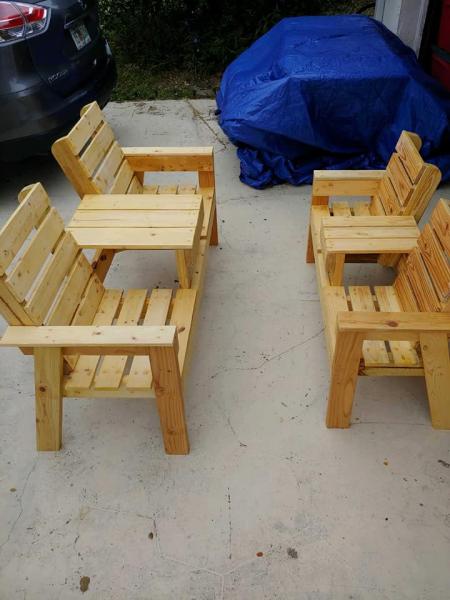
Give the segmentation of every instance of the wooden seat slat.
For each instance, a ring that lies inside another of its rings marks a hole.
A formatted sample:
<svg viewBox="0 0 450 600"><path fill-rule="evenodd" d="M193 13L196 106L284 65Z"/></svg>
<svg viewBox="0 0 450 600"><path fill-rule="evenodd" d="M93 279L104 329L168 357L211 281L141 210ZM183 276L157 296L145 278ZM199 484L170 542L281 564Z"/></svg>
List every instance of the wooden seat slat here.
<svg viewBox="0 0 450 600"><path fill-rule="evenodd" d="M75 368L67 377L65 386L68 393L73 389L75 390L90 389L93 380L95 375L100 356L82 355L79 358ZM122 290L112 289L106 289L104 293L92 322L92 325L111 325L116 315L122 296Z"/></svg>
<svg viewBox="0 0 450 600"><path fill-rule="evenodd" d="M167 320L172 298L172 289L154 289L151 293L143 323L145 325L165 325ZM135 356L132 361L129 374L126 383L126 388L130 390L145 389L150 389L152 385L152 375L149 357L141 356Z"/></svg>
<svg viewBox="0 0 450 600"><path fill-rule="evenodd" d="M390 365L391 363L384 341L364 341L363 346L363 352L364 364L369 367L371 366ZM371 290L369 286L349 286L349 294L352 306L352 310L356 311L375 312L376 310L373 300Z"/></svg>
<svg viewBox="0 0 450 600"><path fill-rule="evenodd" d="M395 366L419 366L421 363L413 343L406 341L392 340L386 343L389 345ZM374 289L380 312L401 312L402 310L398 297L393 286L375 286Z"/></svg>
<svg viewBox="0 0 450 600"><path fill-rule="evenodd" d="M116 389L120 386L127 362L127 356L105 356L96 375L94 384L96 389ZM130 289L125 293L123 304L117 319L116 326L129 325L138 325L140 320L147 295L147 290L143 289Z"/></svg>

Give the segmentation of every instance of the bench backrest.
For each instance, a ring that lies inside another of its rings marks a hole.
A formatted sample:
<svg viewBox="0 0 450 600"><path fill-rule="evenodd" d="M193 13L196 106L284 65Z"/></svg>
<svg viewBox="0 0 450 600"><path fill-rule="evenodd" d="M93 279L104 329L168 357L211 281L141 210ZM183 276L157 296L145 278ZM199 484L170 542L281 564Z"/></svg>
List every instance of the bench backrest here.
<svg viewBox="0 0 450 600"><path fill-rule="evenodd" d="M142 193L142 184L132 170L119 145L112 130L97 103L94 102L82 108L80 119L67 135L57 140L52 147L52 152L65 174L81 198L86 194L109 193Z"/></svg>
<svg viewBox="0 0 450 600"><path fill-rule="evenodd" d="M420 154L421 140L419 136L411 132L403 131L396 145L396 149L388 163L385 174L380 184L378 194L374 197L373 204L376 213L391 215L413 215L418 223L441 179L441 171L434 165L425 163Z"/></svg>
<svg viewBox="0 0 450 600"><path fill-rule="evenodd" d="M399 272L394 284L398 296L404 310L410 312L450 312L450 206L449 201L441 199L431 215L430 222L426 224L418 240L418 247L399 262Z"/></svg>
<svg viewBox="0 0 450 600"><path fill-rule="evenodd" d="M9 325L65 325L70 324L85 325L90 324L104 292L103 285L94 273L90 263L70 233L65 230L63 221L56 209L50 206L49 199L42 185L37 183L23 189L19 196L20 205L0 231L0 312Z"/></svg>

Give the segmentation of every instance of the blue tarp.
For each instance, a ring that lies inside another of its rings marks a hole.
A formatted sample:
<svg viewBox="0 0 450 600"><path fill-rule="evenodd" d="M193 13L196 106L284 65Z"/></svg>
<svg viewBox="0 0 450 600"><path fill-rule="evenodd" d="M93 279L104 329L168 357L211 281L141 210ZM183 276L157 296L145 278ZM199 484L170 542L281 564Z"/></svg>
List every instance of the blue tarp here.
<svg viewBox="0 0 450 600"><path fill-rule="evenodd" d="M220 125L231 141L238 146L242 181L258 189L282 182L298 185L311 182L313 169L373 169L384 168L403 129L418 133L423 140L422 157L440 167L444 180L450 179L450 94L421 69L413 52L379 22L365 16L348 15L344 16L287 18L281 21L235 60L225 71L217 98Z"/></svg>

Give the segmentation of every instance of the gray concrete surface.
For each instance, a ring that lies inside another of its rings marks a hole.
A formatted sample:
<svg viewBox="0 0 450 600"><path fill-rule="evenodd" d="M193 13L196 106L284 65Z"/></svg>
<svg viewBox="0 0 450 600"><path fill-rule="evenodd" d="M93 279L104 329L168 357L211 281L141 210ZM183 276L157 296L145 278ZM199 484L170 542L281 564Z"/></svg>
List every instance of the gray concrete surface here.
<svg viewBox="0 0 450 600"><path fill-rule="evenodd" d="M232 600L289 599L309 600L422 599L444 600L450 598L450 433L431 429L423 380L406 378L359 380L351 430L327 430L324 424L328 370L314 268L304 263L309 188L280 187L258 192L239 183L236 153L217 127L211 101L110 104L105 112L124 145L215 145L221 246L211 250L192 365L185 396L192 452L187 458L164 455L154 403L138 400L66 400L64 410L64 449L58 453L35 453L32 361L15 350L1 350L0 359L0 599L133 599ZM68 219L78 202L75 194L53 161L40 159L5 170L1 183L0 222L4 222L15 206L17 192L23 186L40 179L46 187L54 204ZM172 285L175 275L173 256L137 254L120 254L108 283L128 286ZM351 276L362 282L391 277L371 266L356 267ZM91 578L87 592L80 591L80 578ZM440 189L435 198L450 193L450 187Z"/></svg>

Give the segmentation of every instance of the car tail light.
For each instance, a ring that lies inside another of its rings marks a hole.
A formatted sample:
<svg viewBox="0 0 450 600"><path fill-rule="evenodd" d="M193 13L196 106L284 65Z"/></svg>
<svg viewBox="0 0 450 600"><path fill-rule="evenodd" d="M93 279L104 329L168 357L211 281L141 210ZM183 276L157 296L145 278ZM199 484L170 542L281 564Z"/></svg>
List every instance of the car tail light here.
<svg viewBox="0 0 450 600"><path fill-rule="evenodd" d="M20 39L34 35L42 31L46 25L48 12L46 8L39 6L18 2L12 2L0 1L0 44Z"/></svg>

